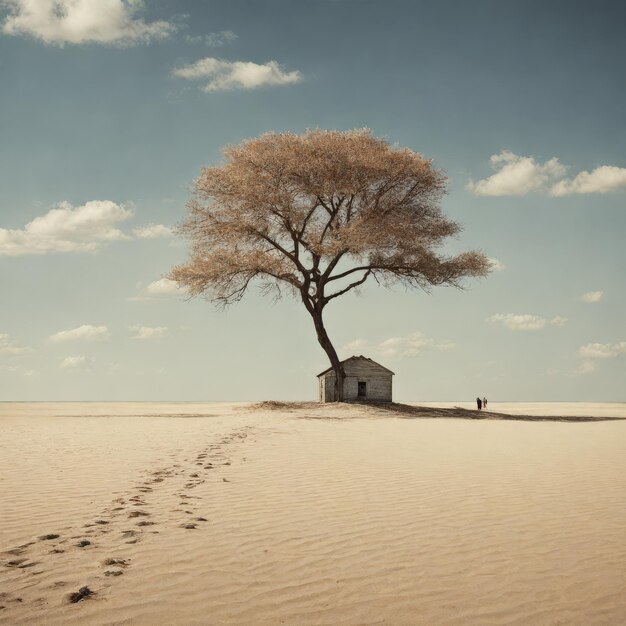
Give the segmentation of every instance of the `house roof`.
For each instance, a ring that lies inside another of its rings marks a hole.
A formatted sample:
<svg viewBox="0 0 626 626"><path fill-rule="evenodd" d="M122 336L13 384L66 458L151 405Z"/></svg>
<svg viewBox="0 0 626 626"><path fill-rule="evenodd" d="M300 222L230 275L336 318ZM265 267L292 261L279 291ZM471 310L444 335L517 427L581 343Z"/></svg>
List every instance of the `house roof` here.
<svg viewBox="0 0 626 626"><path fill-rule="evenodd" d="M362 355L357 356L353 356L340 362L343 364L353 360L364 360L394 375L396 374L387 368L369 358ZM334 368L330 367L317 375L318 378L330 372Z"/></svg>

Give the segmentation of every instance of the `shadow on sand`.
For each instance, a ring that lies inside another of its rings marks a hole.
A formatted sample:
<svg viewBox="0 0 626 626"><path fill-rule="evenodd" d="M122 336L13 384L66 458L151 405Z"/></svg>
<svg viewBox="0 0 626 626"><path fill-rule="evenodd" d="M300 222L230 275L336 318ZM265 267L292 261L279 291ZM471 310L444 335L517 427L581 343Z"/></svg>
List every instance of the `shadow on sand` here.
<svg viewBox="0 0 626 626"><path fill-rule="evenodd" d="M399 403L349 402L341 403L295 402L265 401L250 406L254 410L272 410L289 412L305 419L319 419L323 420L371 417L395 417L403 419L460 419L483 420L497 420L559 422L591 422L623 420L619 417L579 416L559 416L515 415L482 410L483 411L465 409L461 407L445 408L429 407ZM357 407L364 412L355 416L354 411Z"/></svg>

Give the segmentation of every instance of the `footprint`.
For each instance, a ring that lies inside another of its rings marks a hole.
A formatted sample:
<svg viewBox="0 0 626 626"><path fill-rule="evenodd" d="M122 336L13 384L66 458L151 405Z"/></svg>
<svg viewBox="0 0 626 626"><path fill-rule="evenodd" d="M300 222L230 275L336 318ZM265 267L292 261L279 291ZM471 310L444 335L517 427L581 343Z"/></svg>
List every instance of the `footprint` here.
<svg viewBox="0 0 626 626"><path fill-rule="evenodd" d="M4 565L6 567L18 567L22 564L28 561L25 558L23 559L15 559L5 562Z"/></svg>
<svg viewBox="0 0 626 626"><path fill-rule="evenodd" d="M59 534L49 533L51 534L47 534L40 536L39 535L39 540L43 541L46 540L51 540L59 538L60 536Z"/></svg>
<svg viewBox="0 0 626 626"><path fill-rule="evenodd" d="M209 520L203 517L196 517L196 521L206 522Z"/></svg>
<svg viewBox="0 0 626 626"><path fill-rule="evenodd" d="M197 527L197 525L193 523L185 523L187 524L182 524L181 527L187 529L196 529Z"/></svg>
<svg viewBox="0 0 626 626"><path fill-rule="evenodd" d="M101 562L103 566L110 566L114 565L120 567L128 567L130 559L116 558L113 557L105 559Z"/></svg>
<svg viewBox="0 0 626 626"><path fill-rule="evenodd" d="M155 522L149 521L141 521L137 523L137 526L143 527L148 526L155 525Z"/></svg>
<svg viewBox="0 0 626 626"><path fill-rule="evenodd" d="M17 548L10 549L4 552L4 554L12 555L14 556L18 556L22 554L26 551L26 547L27 548L34 544L36 542L28 542L28 543L15 547Z"/></svg>
<svg viewBox="0 0 626 626"><path fill-rule="evenodd" d="M108 570L104 572L105 576L107 576L112 577L110 576L116 577L122 575L124 572L121 570Z"/></svg>
<svg viewBox="0 0 626 626"><path fill-rule="evenodd" d="M106 525L110 523L109 521L101 519L99 519L95 521L95 524L102 525Z"/></svg>
<svg viewBox="0 0 626 626"><path fill-rule="evenodd" d="M51 588L58 588L66 586L68 583L65 581L57 581L50 585Z"/></svg>
<svg viewBox="0 0 626 626"><path fill-rule="evenodd" d="M140 510L132 510L128 515L129 518L133 518L145 516L150 516L150 514L144 511Z"/></svg>
<svg viewBox="0 0 626 626"><path fill-rule="evenodd" d="M90 541L85 539L80 541L75 545L78 547L85 547L89 545L92 545Z"/></svg>
<svg viewBox="0 0 626 626"><path fill-rule="evenodd" d="M88 586L81 587L77 592L70 593L67 600L71 603L76 603L85 599L95 594Z"/></svg>

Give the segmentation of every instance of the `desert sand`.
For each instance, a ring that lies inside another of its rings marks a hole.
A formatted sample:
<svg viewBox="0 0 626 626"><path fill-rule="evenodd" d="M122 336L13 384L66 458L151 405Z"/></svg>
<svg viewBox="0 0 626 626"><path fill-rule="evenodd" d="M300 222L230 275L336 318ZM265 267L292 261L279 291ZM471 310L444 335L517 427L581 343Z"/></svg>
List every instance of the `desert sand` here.
<svg viewBox="0 0 626 626"><path fill-rule="evenodd" d="M356 405L273 405L165 403L0 403L0 624L96 624L169 625L220 624L621 624L626 623L626 420L571 423L556 420L504 419L496 412L478 416L472 411L446 407L392 411ZM626 417L626 405L576 406L551 416ZM527 408L517 412L535 418L542 413Z"/></svg>

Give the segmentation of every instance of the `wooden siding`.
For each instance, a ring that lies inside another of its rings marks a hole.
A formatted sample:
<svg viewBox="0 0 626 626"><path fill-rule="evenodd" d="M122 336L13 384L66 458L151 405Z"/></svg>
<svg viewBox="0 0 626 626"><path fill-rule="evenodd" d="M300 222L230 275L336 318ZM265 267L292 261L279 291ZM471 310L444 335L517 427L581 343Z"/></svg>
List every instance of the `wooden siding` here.
<svg viewBox="0 0 626 626"><path fill-rule="evenodd" d="M379 365L364 358L355 358L344 361L344 369L346 376L344 383L344 400L351 400L392 401L392 373ZM319 377L319 398L321 402L333 401L335 380L332 370ZM358 382L366 382L366 397L358 397Z"/></svg>

